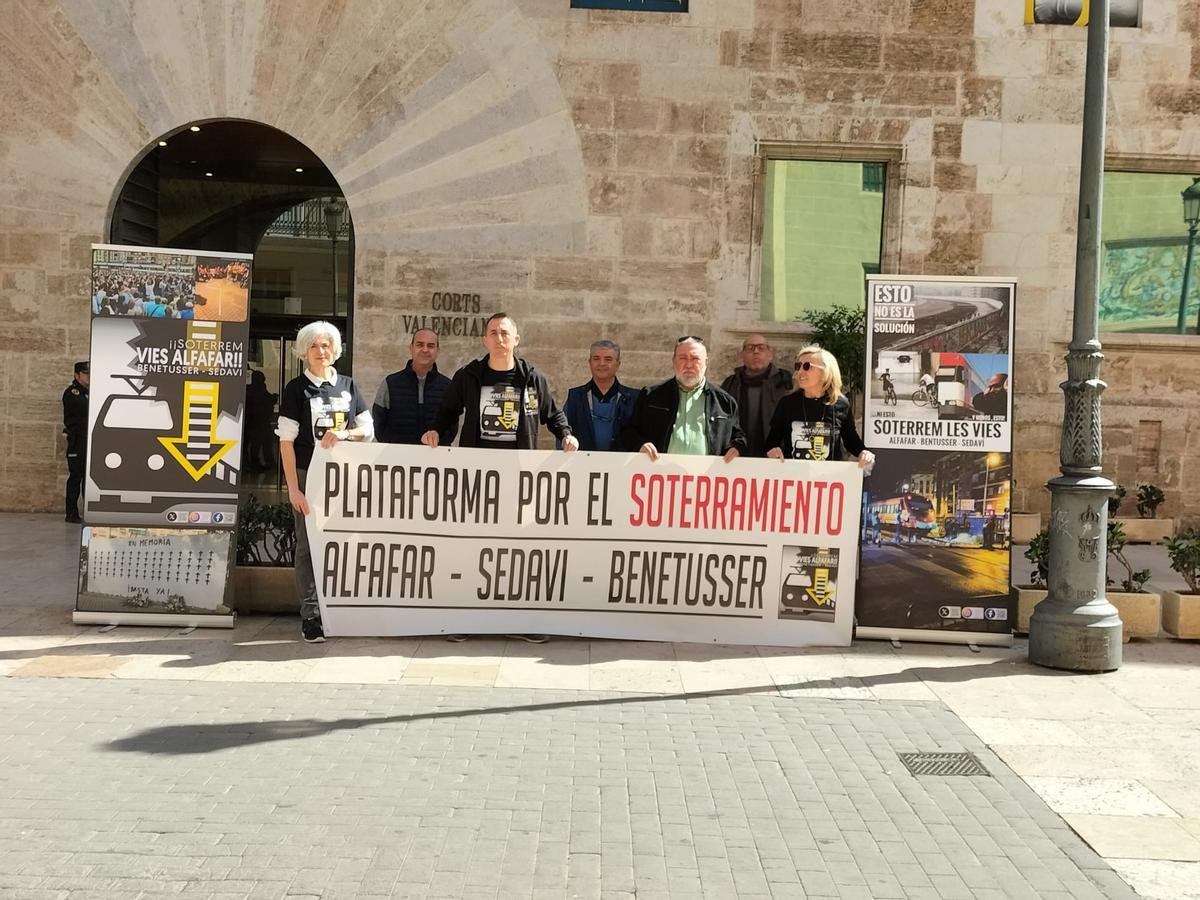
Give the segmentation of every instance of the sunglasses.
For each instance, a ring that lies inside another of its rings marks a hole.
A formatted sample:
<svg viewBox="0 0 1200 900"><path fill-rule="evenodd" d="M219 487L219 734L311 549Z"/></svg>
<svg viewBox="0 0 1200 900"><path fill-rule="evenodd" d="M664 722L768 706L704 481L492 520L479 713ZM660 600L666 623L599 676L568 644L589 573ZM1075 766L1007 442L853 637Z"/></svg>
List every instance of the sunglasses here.
<svg viewBox="0 0 1200 900"><path fill-rule="evenodd" d="M704 345L704 341L701 337L694 335L685 335L677 339L677 344L681 344L685 342L693 342Z"/></svg>
<svg viewBox="0 0 1200 900"><path fill-rule="evenodd" d="M808 361L796 362L794 367L795 371L809 371L812 369L821 369L825 368L821 364Z"/></svg>

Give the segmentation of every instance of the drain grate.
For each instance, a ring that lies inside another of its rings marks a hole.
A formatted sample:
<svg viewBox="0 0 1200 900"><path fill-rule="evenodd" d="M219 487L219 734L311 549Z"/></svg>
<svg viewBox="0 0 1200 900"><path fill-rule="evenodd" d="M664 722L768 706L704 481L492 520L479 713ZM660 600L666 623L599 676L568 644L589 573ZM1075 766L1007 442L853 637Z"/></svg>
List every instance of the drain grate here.
<svg viewBox="0 0 1200 900"><path fill-rule="evenodd" d="M956 753L952 752L899 753L898 755L904 764L913 775L962 776L984 775L990 777L990 774L974 754L967 752Z"/></svg>

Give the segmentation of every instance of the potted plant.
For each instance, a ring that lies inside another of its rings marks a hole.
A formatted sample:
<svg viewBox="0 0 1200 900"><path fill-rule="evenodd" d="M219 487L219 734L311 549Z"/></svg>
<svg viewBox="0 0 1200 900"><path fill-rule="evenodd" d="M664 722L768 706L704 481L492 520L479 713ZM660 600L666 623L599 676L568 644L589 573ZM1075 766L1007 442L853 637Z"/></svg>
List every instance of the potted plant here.
<svg viewBox="0 0 1200 900"><path fill-rule="evenodd" d="M1154 519L1158 508L1164 501L1165 496L1162 490L1152 483L1142 483L1138 485L1136 499L1136 507L1139 517Z"/></svg>
<svg viewBox="0 0 1200 900"><path fill-rule="evenodd" d="M1200 639L1200 532L1192 527L1166 543L1171 568L1183 578L1188 588L1188 592L1164 591L1162 598L1163 626L1166 631L1179 638L1190 639Z"/></svg>
<svg viewBox="0 0 1200 900"><path fill-rule="evenodd" d="M1108 559L1110 563L1114 560L1125 570L1119 582L1120 591L1106 591L1106 598L1119 610L1124 628L1124 638L1158 636L1162 600L1159 595L1145 590L1145 585L1151 575L1150 569L1134 570L1123 552L1127 542L1120 522L1109 521L1108 526ZM1033 565L1028 584L1012 588L1016 609L1016 632L1028 633L1030 621L1034 607L1047 595L1049 560L1049 533L1043 529L1034 536L1024 555ZM1106 583L1115 583L1111 573L1106 572Z"/></svg>
<svg viewBox="0 0 1200 900"><path fill-rule="evenodd" d="M1127 540L1122 522L1110 520L1108 524L1107 538L1108 560L1110 564L1114 559L1124 570L1124 575L1118 579L1113 579L1111 565L1106 578L1108 584L1118 583L1120 591L1107 590L1106 597L1117 609L1123 622L1123 636L1126 641L1133 637L1157 637L1161 621L1161 595L1145 590L1145 585L1151 576L1150 569L1135 570L1124 554Z"/></svg>
<svg viewBox="0 0 1200 900"><path fill-rule="evenodd" d="M1024 557L1033 565L1027 584L1011 587L1016 613L1015 632L1024 634L1028 633L1031 616L1034 608L1047 594L1047 589L1049 558L1049 539L1047 530L1040 530L1030 538Z"/></svg>
<svg viewBox="0 0 1200 900"><path fill-rule="evenodd" d="M1159 506L1165 501L1165 494L1158 486L1151 483L1140 483L1137 488L1136 497L1137 517L1117 517L1116 513L1125 494L1125 489L1119 485L1113 497L1109 499L1110 521L1120 522L1124 529L1128 543L1160 543L1170 539L1174 534L1174 520L1169 518L1158 518L1156 514Z"/></svg>
<svg viewBox="0 0 1200 900"><path fill-rule="evenodd" d="M235 572L233 607L241 612L250 609L268 612L296 612L299 605L294 584L295 528L289 503L264 504L251 494L240 504L237 537L237 565Z"/></svg>
<svg viewBox="0 0 1200 900"><path fill-rule="evenodd" d="M839 363L843 378L843 390L852 403L862 387L862 377L865 370L865 307L851 307L835 304L828 309L810 310L801 317L813 328L809 339L832 353Z"/></svg>

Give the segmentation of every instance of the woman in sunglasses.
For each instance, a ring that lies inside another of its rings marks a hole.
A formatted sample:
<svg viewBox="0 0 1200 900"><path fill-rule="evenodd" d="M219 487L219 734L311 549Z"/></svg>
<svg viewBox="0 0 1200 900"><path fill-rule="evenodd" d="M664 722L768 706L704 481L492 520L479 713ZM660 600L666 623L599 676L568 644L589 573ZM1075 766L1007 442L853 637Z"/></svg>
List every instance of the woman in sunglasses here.
<svg viewBox="0 0 1200 900"><path fill-rule="evenodd" d="M842 392L842 379L838 363L831 353L817 345L809 345L800 350L796 358L794 376L795 391L780 399L773 416L766 442L768 457L777 459L842 460L848 456L857 458L860 468L867 468L874 460L874 454L865 448L863 440L857 431L849 401Z"/></svg>

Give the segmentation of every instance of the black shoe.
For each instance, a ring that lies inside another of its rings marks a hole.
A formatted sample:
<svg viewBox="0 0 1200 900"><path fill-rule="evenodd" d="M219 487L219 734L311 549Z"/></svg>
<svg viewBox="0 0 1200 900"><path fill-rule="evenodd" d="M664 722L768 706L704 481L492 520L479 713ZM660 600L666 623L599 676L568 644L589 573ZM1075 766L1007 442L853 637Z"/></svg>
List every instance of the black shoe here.
<svg viewBox="0 0 1200 900"><path fill-rule="evenodd" d="M65 522L75 524L82 524L83 520L78 513L67 513L65 517Z"/></svg>
<svg viewBox="0 0 1200 900"><path fill-rule="evenodd" d="M507 634L506 637L523 641L534 644L540 644L545 643L549 640L546 634Z"/></svg>
<svg viewBox="0 0 1200 900"><path fill-rule="evenodd" d="M320 643L325 641L325 637L322 624L319 619L306 619L302 621L302 636L304 641L308 643Z"/></svg>
<svg viewBox="0 0 1200 900"><path fill-rule="evenodd" d="M458 643L468 641L469 635L465 634L459 634L448 634L445 639L447 642Z"/></svg>

